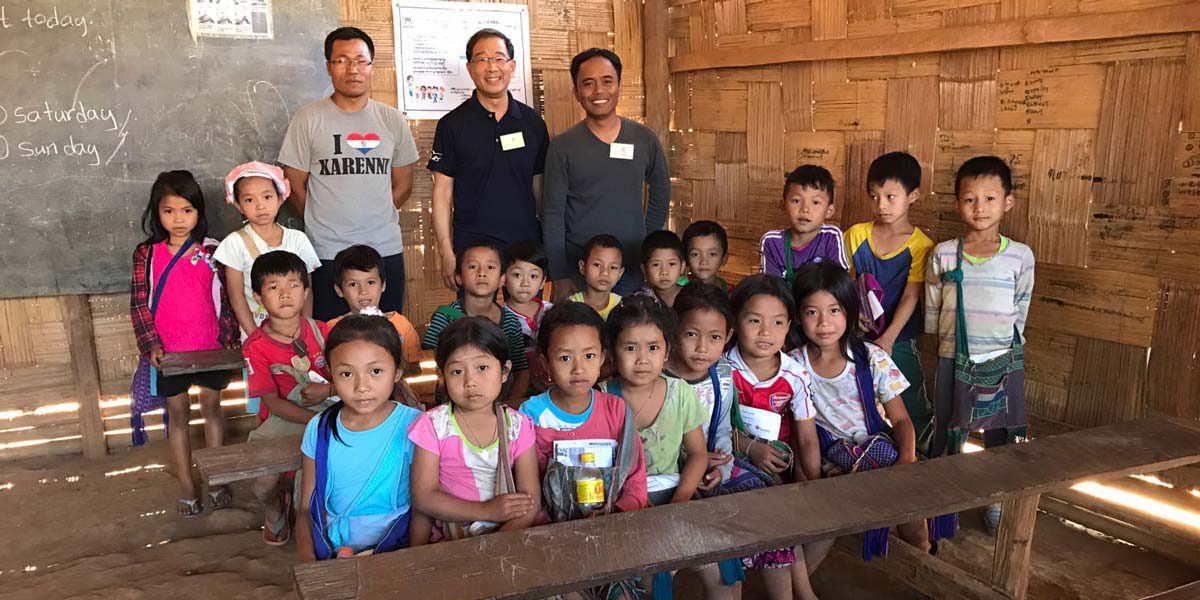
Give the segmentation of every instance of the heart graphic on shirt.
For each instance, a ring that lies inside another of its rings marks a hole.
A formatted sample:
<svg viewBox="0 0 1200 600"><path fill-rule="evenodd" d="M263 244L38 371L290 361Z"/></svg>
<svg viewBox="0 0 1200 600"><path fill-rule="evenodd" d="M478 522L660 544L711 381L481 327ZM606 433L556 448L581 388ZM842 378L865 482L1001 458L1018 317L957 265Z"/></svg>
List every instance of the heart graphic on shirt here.
<svg viewBox="0 0 1200 600"><path fill-rule="evenodd" d="M366 154L376 147L380 144L380 137L374 133L362 133L354 132L346 135L346 141L348 145L360 151L361 153Z"/></svg>

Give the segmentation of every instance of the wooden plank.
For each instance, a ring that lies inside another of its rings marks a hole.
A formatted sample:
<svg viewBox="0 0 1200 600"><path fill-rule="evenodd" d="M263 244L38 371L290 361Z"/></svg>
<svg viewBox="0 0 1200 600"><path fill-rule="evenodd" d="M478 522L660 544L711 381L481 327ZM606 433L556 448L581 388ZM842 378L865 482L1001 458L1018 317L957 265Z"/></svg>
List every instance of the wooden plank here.
<svg viewBox="0 0 1200 600"><path fill-rule="evenodd" d="M1002 516L997 536L991 580L992 584L1004 591L1006 595L1016 600L1021 600L1025 598L1030 577L1031 565L1030 554L1040 495L1031 495L1006 501L1002 506Z"/></svg>
<svg viewBox="0 0 1200 600"><path fill-rule="evenodd" d="M836 184L834 199L835 205L844 204L846 186L860 181L846 179L846 148L845 133L836 131L820 131L818 132L807 132L789 133L784 141L783 164L784 171L789 171L803 164L812 164L822 166L831 172ZM782 182L782 176L776 180Z"/></svg>
<svg viewBox="0 0 1200 600"><path fill-rule="evenodd" d="M69 349L79 405L79 428L83 438L84 456L89 459L100 459L108 453L104 435L104 428L99 415L100 384L96 348L94 339L90 308L85 295L60 296L65 325L69 335Z"/></svg>
<svg viewBox="0 0 1200 600"><path fill-rule="evenodd" d="M1079 427L1089 427L1120 422L1139 417L1142 413L1143 388L1146 382L1147 358L1148 349L1144 348L1084 337L1079 337L1076 347L1075 359L1068 390L1068 399L1065 423Z"/></svg>
<svg viewBox="0 0 1200 600"><path fill-rule="evenodd" d="M885 128L887 109L886 105L888 82L882 81L865 81L861 82L828 83L813 86L813 127L817 130L880 130Z"/></svg>
<svg viewBox="0 0 1200 600"><path fill-rule="evenodd" d="M1095 128L1100 118L1100 101L1105 79L1105 68L1098 65L1075 65L1022 70L1003 71L997 74L997 127L1010 129L1031 128Z"/></svg>
<svg viewBox="0 0 1200 600"><path fill-rule="evenodd" d="M644 117L645 111L643 58L644 54L644 39L642 21L643 8L641 0L612 0L614 27L613 50L620 56L623 67L619 106L621 115L629 117Z"/></svg>
<svg viewBox="0 0 1200 600"><path fill-rule="evenodd" d="M887 79L901 77L939 76L940 54L920 54L907 56L853 59L846 61L847 79L854 80Z"/></svg>
<svg viewBox="0 0 1200 600"><path fill-rule="evenodd" d="M1176 150L1174 160L1174 168L1168 205L1179 208L1200 208L1200 132L1188 131L1179 134L1176 144Z"/></svg>
<svg viewBox="0 0 1200 600"><path fill-rule="evenodd" d="M163 356L160 363L160 371L165 375L170 376L202 372L240 370L243 364L242 352L237 349L220 349L206 351L175 353L168 353Z"/></svg>
<svg viewBox="0 0 1200 600"><path fill-rule="evenodd" d="M785 127L788 132L811 131L813 127L812 105L813 91L813 79L811 65L804 63L791 63L782 66L782 93Z"/></svg>
<svg viewBox="0 0 1200 600"><path fill-rule="evenodd" d="M1150 355L1148 368L1145 401L1148 408L1170 415L1191 418L1200 418L1200 373L1196 368L1195 358L1200 352L1200 284L1164 279L1153 336L1153 350Z"/></svg>
<svg viewBox="0 0 1200 600"><path fill-rule="evenodd" d="M669 64L672 72L695 71L721 67L753 66L793 62L903 55L973 49L1190 32L1200 30L1200 5L1192 4L1113 13L1017 19L995 23L967 26L943 27L921 35L901 36L886 34L867 37L816 41L778 46L764 46L717 52L695 52L672 58ZM760 3L747 6L753 30L755 7L766 3Z"/></svg>
<svg viewBox="0 0 1200 600"><path fill-rule="evenodd" d="M670 131L668 147L670 169L673 177L696 180L713 180L716 176L715 170L716 134L708 132L696 131Z"/></svg>
<svg viewBox="0 0 1200 600"><path fill-rule="evenodd" d="M736 132L717 132L715 136L716 142L715 163L747 163L749 159L749 154L747 146L747 134Z"/></svg>
<svg viewBox="0 0 1200 600"><path fill-rule="evenodd" d="M779 83L748 83L746 142L748 157L749 178L759 182L777 182L780 178L784 164L784 123L782 115L782 89Z"/></svg>
<svg viewBox="0 0 1200 600"><path fill-rule="evenodd" d="M1196 268L1200 252L1200 206L1167 206L1093 205L1088 228L1088 264L1151 277L1166 276L1185 281L1200 282L1200 269Z"/></svg>
<svg viewBox="0 0 1200 600"><path fill-rule="evenodd" d="M1200 460L1200 423L1174 419L1149 419L1032 440L1031 442L847 476L776 487L645 510L419 547L401 552L299 565L294 571L300 598L515 598L544 597L644 573L675 569L926 518L1069 486L1086 478L1105 479L1140 471L1174 467ZM954 486L914 486L913 481L954 481ZM803 519L780 519L778 515L804 515ZM469 570L462 565L466 555L472 560ZM852 514L844 510L850 504L860 508Z"/></svg>
<svg viewBox="0 0 1200 600"><path fill-rule="evenodd" d="M883 131L865 131L863 132L846 132L845 137L846 152L844 182L841 204L843 205L841 223L845 229L858 222L874 220L874 210L868 198L865 182L870 163L884 151Z"/></svg>
<svg viewBox="0 0 1200 600"><path fill-rule="evenodd" d="M1047 419L1063 423L1066 419L1067 395L1074 363L1077 341L1075 336L1060 334L1036 328L1026 328L1025 361L1025 374L1026 408L1029 413Z"/></svg>
<svg viewBox="0 0 1200 600"><path fill-rule="evenodd" d="M211 486L223 485L227 483L298 469L301 463L301 455L300 448L301 436L230 445L221 447L197 449L193 451L193 457L200 472L206 483Z"/></svg>
<svg viewBox="0 0 1200 600"><path fill-rule="evenodd" d="M1071 504L1077 507L1130 524L1151 534L1194 550L1200 547L1200 532L1193 528L1183 525L1150 510L1139 510L1108 501L1075 489L1054 490L1046 495Z"/></svg>
<svg viewBox="0 0 1200 600"><path fill-rule="evenodd" d="M564 69L542 69L542 74L544 89L544 117L551 137L560 134L579 121L582 110L575 98L569 71Z"/></svg>
<svg viewBox="0 0 1200 600"><path fill-rule="evenodd" d="M1166 539L1137 526L1105 515L1093 512L1056 498L1049 494L1044 494L1038 507L1047 513L1140 547L1192 567L1200 569L1200 551L1197 551L1195 542L1188 543L1177 537L1173 539Z"/></svg>
<svg viewBox="0 0 1200 600"><path fill-rule="evenodd" d="M669 20L666 2L652 0L642 5L643 14L644 78L646 125L658 136L660 143L665 146L668 141L670 114L669 79L667 32Z"/></svg>
<svg viewBox="0 0 1200 600"><path fill-rule="evenodd" d="M933 77L890 79L887 84L887 108L885 138L885 151L904 151L915 157L921 166L922 173L921 196L928 196L932 191L932 180L934 153L938 121L939 86L937 78ZM912 110L919 106L922 110Z"/></svg>
<svg viewBox="0 0 1200 600"><path fill-rule="evenodd" d="M812 40L823 40L847 38L847 4L846 0L812 0L811 16Z"/></svg>
<svg viewBox="0 0 1200 600"><path fill-rule="evenodd" d="M746 89L743 85L739 90L710 90L693 87L691 98L691 117L696 124L702 124L702 129L713 131L727 131L742 132L746 131L747 123L746 109L748 98Z"/></svg>
<svg viewBox="0 0 1200 600"><path fill-rule="evenodd" d="M1029 212L1029 227L1026 242L1033 250L1039 261L1082 267L1087 264L1088 222L1092 200L1094 164L1094 130L1049 129L1037 131L1034 147L1030 196L1036 199L1038 209Z"/></svg>
<svg viewBox="0 0 1200 600"><path fill-rule="evenodd" d="M1101 115L1096 143L1096 162L1095 199L1099 205L1159 205L1167 198L1175 148L1173 144L1182 112L1183 61L1175 59L1132 63L1118 63L1113 65L1105 85Z"/></svg>
<svg viewBox="0 0 1200 600"><path fill-rule="evenodd" d="M1200 599L1200 580L1192 583L1181 586L1165 591L1161 593L1146 597L1142 600L1195 600Z"/></svg>
<svg viewBox="0 0 1200 600"><path fill-rule="evenodd" d="M903 582L913 589L931 598L952 598L958 600L1010 600L1003 593L977 577L947 562L915 548L893 535L889 543L887 556L866 563L870 569ZM851 560L861 561L861 553L858 540L854 538L840 538L835 544L835 550L845 555Z"/></svg>
<svg viewBox="0 0 1200 600"><path fill-rule="evenodd" d="M1028 328L1045 328L1051 331L1082 336L1146 348L1151 344L1155 311L1158 304L1158 280L1154 277L1094 268L1083 269L1046 263L1037 265L1037 280L1029 314Z"/></svg>
<svg viewBox="0 0 1200 600"><path fill-rule="evenodd" d="M1183 93L1184 103L1182 119L1184 130L1191 131L1200 130L1200 34L1193 33L1188 36L1186 52L1185 71L1187 78Z"/></svg>
<svg viewBox="0 0 1200 600"><path fill-rule="evenodd" d="M755 32L760 31L809 26L811 22L811 0L760 0L746 4L748 29Z"/></svg>

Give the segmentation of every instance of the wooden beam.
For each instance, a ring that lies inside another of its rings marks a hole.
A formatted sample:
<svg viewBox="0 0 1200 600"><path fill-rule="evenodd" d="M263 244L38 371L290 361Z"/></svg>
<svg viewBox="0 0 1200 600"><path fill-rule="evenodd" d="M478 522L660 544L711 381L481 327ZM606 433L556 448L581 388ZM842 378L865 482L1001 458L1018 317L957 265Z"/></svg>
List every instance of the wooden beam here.
<svg viewBox="0 0 1200 600"><path fill-rule="evenodd" d="M991 581L993 585L1004 591L1008 596L1016 600L1021 600L1025 598L1030 576L1030 554L1040 495L1032 495L1003 502L1002 515L996 543Z"/></svg>
<svg viewBox="0 0 1200 600"><path fill-rule="evenodd" d="M645 0L643 7L643 39L645 110L646 125L657 135L662 146L667 149L670 118L670 106L669 89L670 75L668 61L668 39L669 21L667 0Z"/></svg>
<svg viewBox="0 0 1200 600"><path fill-rule="evenodd" d="M974 49L1116 38L1200 31L1200 2L1179 5L1121 12L1053 17L1024 18L978 25L947 27L907 36L878 36L723 49L674 57L670 61L670 71L674 73L719 68L745 67L836 59L871 58Z"/></svg>
<svg viewBox="0 0 1200 600"><path fill-rule="evenodd" d="M211 486L223 485L227 483L298 469L301 463L301 436L290 437L211 448L193 450L193 457L204 480Z"/></svg>
<svg viewBox="0 0 1200 600"><path fill-rule="evenodd" d="M220 349L204 351L174 353L164 354L160 362L160 370L164 375L169 376L202 372L240 370L243 364L242 352L237 349Z"/></svg>
<svg viewBox="0 0 1200 600"><path fill-rule="evenodd" d="M1196 581L1155 595L1144 598L1143 600L1195 600L1200 599L1200 581Z"/></svg>
<svg viewBox="0 0 1200 600"><path fill-rule="evenodd" d="M1184 539L1178 536L1167 536L1151 532L1129 523L1079 507L1046 494L1041 497L1039 508L1049 514L1112 537L1132 544L1196 569L1200 569L1200 552L1195 541Z"/></svg>
<svg viewBox="0 0 1200 600"><path fill-rule="evenodd" d="M915 548L894 535L889 542L887 557L874 559L866 564L872 569L901 581L917 591L931 598L952 598L962 600L1010 600L1007 596L972 574ZM840 538L834 547L837 551L845 554L852 560L861 561L860 539L856 536L852 538Z"/></svg>
<svg viewBox="0 0 1200 600"><path fill-rule="evenodd" d="M1062 488L1087 479L1104 479L1200 462L1200 422L1158 417L1037 439L1031 442L847 476L776 487L645 510L425 546L401 552L296 566L297 591L302 598L540 598L622 579L641 573L678 569L917 520ZM849 504L859 508L851 514L844 510ZM784 518L780 515L801 515L805 518Z"/></svg>
<svg viewBox="0 0 1200 600"><path fill-rule="evenodd" d="M103 458L107 453L103 422L101 418L99 404L101 394L99 370L90 305L86 295L70 295L61 297L64 318L76 387L76 395L79 405L78 414L84 456L89 459Z"/></svg>

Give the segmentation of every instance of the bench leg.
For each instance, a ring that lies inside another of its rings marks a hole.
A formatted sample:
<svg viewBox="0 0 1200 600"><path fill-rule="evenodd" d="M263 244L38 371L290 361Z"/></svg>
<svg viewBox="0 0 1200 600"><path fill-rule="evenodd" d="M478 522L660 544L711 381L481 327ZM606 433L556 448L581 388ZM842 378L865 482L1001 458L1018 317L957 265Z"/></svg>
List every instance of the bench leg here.
<svg viewBox="0 0 1200 600"><path fill-rule="evenodd" d="M993 563L992 584L1014 600L1021 600L1025 598L1030 574L1030 552L1040 495L1032 495L1004 502L1002 508L1002 517L998 532Z"/></svg>

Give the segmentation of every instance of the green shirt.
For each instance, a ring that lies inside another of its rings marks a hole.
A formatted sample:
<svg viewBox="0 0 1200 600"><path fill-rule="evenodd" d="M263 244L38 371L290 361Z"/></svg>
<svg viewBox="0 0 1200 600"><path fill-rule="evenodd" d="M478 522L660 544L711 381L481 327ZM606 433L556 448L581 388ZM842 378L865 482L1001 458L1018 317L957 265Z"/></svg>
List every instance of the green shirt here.
<svg viewBox="0 0 1200 600"><path fill-rule="evenodd" d="M683 380L663 375L667 385L666 397L657 417L649 426L639 430L643 445L647 475L678 474L680 470L680 458L684 434L704 425L707 416L692 386ZM603 383L602 387L611 393L611 380Z"/></svg>

